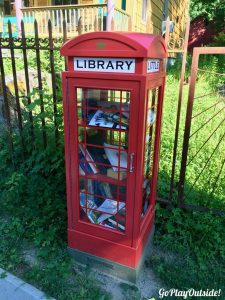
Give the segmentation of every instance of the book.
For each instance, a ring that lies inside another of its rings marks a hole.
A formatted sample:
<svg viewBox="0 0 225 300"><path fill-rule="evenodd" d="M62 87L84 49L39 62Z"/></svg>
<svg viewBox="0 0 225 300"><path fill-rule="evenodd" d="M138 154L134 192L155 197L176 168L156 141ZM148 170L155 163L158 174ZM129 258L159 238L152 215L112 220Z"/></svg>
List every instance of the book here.
<svg viewBox="0 0 225 300"><path fill-rule="evenodd" d="M122 150L124 150L124 148L122 147L120 147L120 154L119 151L119 147L117 146L112 145L104 143L104 147L109 147L114 149L105 148L105 152L107 157L110 162L110 163L113 167L111 168L115 171L118 171L118 167L115 167L119 165L119 158L120 160L120 167L123 168L127 168L127 152Z"/></svg>
<svg viewBox="0 0 225 300"><path fill-rule="evenodd" d="M103 213L93 210L94 209L98 209L98 207L95 203L94 200L94 196L92 195L88 195L87 193L87 210L85 206L86 202L86 194L85 194L81 192L80 195L80 204L82 208L83 211L88 218L91 223L98 224L98 219L102 214Z"/></svg>
<svg viewBox="0 0 225 300"><path fill-rule="evenodd" d="M88 125L92 126L105 127L109 128L113 128L114 124L114 122L107 120L103 115L103 111L99 110L97 111L96 111L90 120L88 124Z"/></svg>
<svg viewBox="0 0 225 300"><path fill-rule="evenodd" d="M82 144L79 144L79 158L82 157L84 158L82 160L88 161L89 162L85 164L88 165L88 170L87 170L90 175L91 172L89 172L91 168L92 172L93 173L95 174L99 173L99 171L96 164L95 165L94 160L88 151ZM86 149L86 153L85 151Z"/></svg>
<svg viewBox="0 0 225 300"><path fill-rule="evenodd" d="M117 207L118 207L118 211L119 210L125 207L125 203L123 202L119 202L118 206L117 204L117 201L115 200L105 199L105 201L98 207L98 211L105 212L103 213L116 214L117 212Z"/></svg>
<svg viewBox="0 0 225 300"><path fill-rule="evenodd" d="M120 128L125 130L128 129L128 118L124 115L120 116L120 112L116 113L107 111L97 110L89 119L88 125L91 126L104 127L109 128L113 128L118 129Z"/></svg>
<svg viewBox="0 0 225 300"><path fill-rule="evenodd" d="M93 171L89 165L89 164L84 161L85 160L85 156L83 154L81 150L80 149L78 154L79 160L79 168L82 168L80 169L84 171L81 173L85 173L83 175L87 173L89 174L93 174Z"/></svg>
<svg viewBox="0 0 225 300"><path fill-rule="evenodd" d="M126 179L127 175L127 172L126 171L122 171L122 173L120 170L120 173L116 171L115 171L111 168L107 170L107 176L112 178L118 180L118 176L119 178L119 180L123 180Z"/></svg>
<svg viewBox="0 0 225 300"><path fill-rule="evenodd" d="M98 169L101 174L105 175L107 174L107 170L110 166L110 163L105 154L105 152L103 148L97 147L87 146L87 148L93 160L97 163L105 164L103 165L98 164ZM107 164L108 166L108 167L106 166Z"/></svg>
<svg viewBox="0 0 225 300"><path fill-rule="evenodd" d="M81 175L85 175L85 173L81 166L79 164L79 174Z"/></svg>
<svg viewBox="0 0 225 300"><path fill-rule="evenodd" d="M113 215L114 215L121 209L125 207L125 203L123 202L119 202L119 203L117 206L117 201L108 199L107 199L98 207L98 211L104 212L104 214L100 214L102 215L98 218L98 222L100 223L107 219ZM117 207L118 207L118 211L117 212Z"/></svg>
<svg viewBox="0 0 225 300"><path fill-rule="evenodd" d="M120 230L125 231L125 219L119 219L118 222L118 229L122 229ZM108 223L109 221L115 229L117 226L117 222L115 218L113 217L112 217L108 219Z"/></svg>
<svg viewBox="0 0 225 300"><path fill-rule="evenodd" d="M114 216L111 216L111 217L107 219L100 223L100 225L102 225L108 228L113 229L117 229L117 221L118 223L118 230L123 231L125 231L125 219L119 219L118 222Z"/></svg>
<svg viewBox="0 0 225 300"><path fill-rule="evenodd" d="M107 182L93 181L93 186L94 194L102 196L106 198L113 198L112 192L110 186Z"/></svg>
<svg viewBox="0 0 225 300"><path fill-rule="evenodd" d="M148 114L147 121L148 125L152 125L155 121L156 117L156 112L155 112L152 110L148 110Z"/></svg>

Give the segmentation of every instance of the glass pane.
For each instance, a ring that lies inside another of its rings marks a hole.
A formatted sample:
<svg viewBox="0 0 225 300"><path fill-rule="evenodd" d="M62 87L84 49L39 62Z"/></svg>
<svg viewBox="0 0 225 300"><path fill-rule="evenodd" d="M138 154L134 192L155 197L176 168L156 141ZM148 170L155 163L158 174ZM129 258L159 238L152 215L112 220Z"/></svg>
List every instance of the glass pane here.
<svg viewBox="0 0 225 300"><path fill-rule="evenodd" d="M81 144L82 141L84 144L85 140L85 128L83 127L78 127L78 140Z"/></svg>
<svg viewBox="0 0 225 300"><path fill-rule="evenodd" d="M115 204L115 201L106 199L99 207L100 210L91 209L83 207L81 207L80 214L81 219L93 224L109 228L110 229L121 231L125 232L125 218L116 216L118 215L115 214L119 211L125 210L125 204L123 203L119 203L118 206L118 211L117 208L117 204Z"/></svg>
<svg viewBox="0 0 225 300"><path fill-rule="evenodd" d="M105 90L89 89L85 89L86 93L86 104L85 106L96 109L100 108L100 109L113 111L115 110L119 111L120 110L129 111L130 97L130 92L119 91L111 90Z"/></svg>
<svg viewBox="0 0 225 300"><path fill-rule="evenodd" d="M96 180L93 180L89 179L88 182L89 182L88 189L88 193L98 195L105 198L110 199L117 199L118 190L117 185L114 185L109 183Z"/></svg>
<svg viewBox="0 0 225 300"><path fill-rule="evenodd" d="M80 177L80 192L82 193L86 193L90 195L99 196L97 197L108 199L119 199L119 201L124 202L126 201L126 187L124 186L120 186L105 181L101 181L96 179Z"/></svg>
<svg viewBox="0 0 225 300"><path fill-rule="evenodd" d="M77 106L81 106L84 105L83 100L84 102L83 97L83 89L82 88L78 88L76 89L77 99Z"/></svg>
<svg viewBox="0 0 225 300"><path fill-rule="evenodd" d="M150 90L149 89L147 102L146 123L145 143L144 158L143 182L143 195L142 214L142 218L145 214L149 206L149 202L151 189L150 190L151 184L152 171L153 161L154 148L155 132L155 126L157 107L158 94L158 90Z"/></svg>
<svg viewBox="0 0 225 300"><path fill-rule="evenodd" d="M130 103L130 97L131 95L129 91L105 90L78 88L77 93L78 144L78 157L80 180L79 179L80 197L80 218L84 221L98 225L108 229L116 230L121 232L125 232L126 202L126 186L127 168L128 146L129 115Z"/></svg>
<svg viewBox="0 0 225 300"><path fill-rule="evenodd" d="M107 128L112 128L124 130L128 130L129 124L129 114L130 96L130 92L126 91L127 92L121 91L107 90L85 89L77 88L77 104L79 108L78 111L78 116L79 124L86 124L90 126L102 127Z"/></svg>
<svg viewBox="0 0 225 300"><path fill-rule="evenodd" d="M77 111L78 124L80 125L84 125L84 121L83 112L82 108L78 108Z"/></svg>
<svg viewBox="0 0 225 300"><path fill-rule="evenodd" d="M115 130L105 129L104 130L91 128L86 128L86 144L91 145L98 145L104 147L104 143L109 144L114 146L118 146L121 145L125 151L128 147L128 132L119 131ZM83 142L85 141L85 137L83 135Z"/></svg>
<svg viewBox="0 0 225 300"><path fill-rule="evenodd" d="M87 125L89 126L93 126L105 128L119 129L124 130L128 130L129 128L129 114L125 112L110 111L101 109L97 110L92 110L88 109L87 118Z"/></svg>

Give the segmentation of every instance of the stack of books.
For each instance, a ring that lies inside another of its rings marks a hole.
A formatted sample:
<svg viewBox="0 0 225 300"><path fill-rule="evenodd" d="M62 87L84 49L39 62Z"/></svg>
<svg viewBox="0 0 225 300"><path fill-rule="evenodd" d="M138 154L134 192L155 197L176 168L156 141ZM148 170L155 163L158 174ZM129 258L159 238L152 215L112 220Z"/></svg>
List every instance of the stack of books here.
<svg viewBox="0 0 225 300"><path fill-rule="evenodd" d="M79 164L80 174L84 174L83 175L87 173L90 174L95 174L99 173L99 171L96 164L94 160L86 148L81 144L79 144L79 152L78 154L80 163Z"/></svg>
<svg viewBox="0 0 225 300"><path fill-rule="evenodd" d="M121 116L119 112L114 112L98 110L94 112L92 112L92 115L88 117L88 125L90 126L94 126L107 128L120 129L127 130L129 126L128 127L129 118L129 114L124 112L124 114L122 111Z"/></svg>
<svg viewBox="0 0 225 300"><path fill-rule="evenodd" d="M87 195L87 209L85 206L86 200L86 196L84 193L80 193L80 204L83 210L91 223L100 225L114 229L116 229L117 227L116 215L122 210L124 215L125 213L125 203L123 202L118 202L114 200L108 199L104 199L100 205L99 206L95 204L94 198L96 198L92 195ZM125 225L121 224L125 219L123 218L119 218L118 221L118 228L120 228L120 230L125 230Z"/></svg>
<svg viewBox="0 0 225 300"><path fill-rule="evenodd" d="M119 180L125 179L127 175L126 168L127 170L127 153L124 148L125 147L120 147L120 152L118 146L108 144L104 143L104 148L96 147L92 147L90 146L85 148L82 144L79 144L79 169L81 175L88 174L95 174L100 173L109 177L116 179L118 179L118 175L119 160L120 162L120 176ZM101 163L97 165L96 163Z"/></svg>

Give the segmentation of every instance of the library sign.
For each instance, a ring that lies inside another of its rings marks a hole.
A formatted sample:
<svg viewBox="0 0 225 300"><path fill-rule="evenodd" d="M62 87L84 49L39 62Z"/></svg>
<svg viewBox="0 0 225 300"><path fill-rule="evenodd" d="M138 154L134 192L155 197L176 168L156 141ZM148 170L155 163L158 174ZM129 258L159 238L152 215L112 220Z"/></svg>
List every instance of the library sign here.
<svg viewBox="0 0 225 300"><path fill-rule="evenodd" d="M158 72L160 67L160 60L158 59L148 59L147 62L147 73L151 73Z"/></svg>
<svg viewBox="0 0 225 300"><path fill-rule="evenodd" d="M75 57L74 60L74 70L79 71L85 71L102 72L106 72L125 73L135 73L135 59L121 58L95 58L79 57Z"/></svg>

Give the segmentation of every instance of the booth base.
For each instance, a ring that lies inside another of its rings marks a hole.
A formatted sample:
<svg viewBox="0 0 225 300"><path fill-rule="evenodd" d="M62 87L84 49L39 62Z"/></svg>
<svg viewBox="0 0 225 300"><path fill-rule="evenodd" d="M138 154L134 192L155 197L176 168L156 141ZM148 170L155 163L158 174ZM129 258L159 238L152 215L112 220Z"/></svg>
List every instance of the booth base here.
<svg viewBox="0 0 225 300"><path fill-rule="evenodd" d="M70 253L79 264L92 268L107 274L107 275L114 276L133 283L136 283L138 276L139 273L145 261L146 257L150 255L152 248L153 243L153 239L155 227L153 226L147 242L144 249L143 253L137 267L136 268L132 268L112 261L104 258L100 257L72 248L68 248L68 249Z"/></svg>

